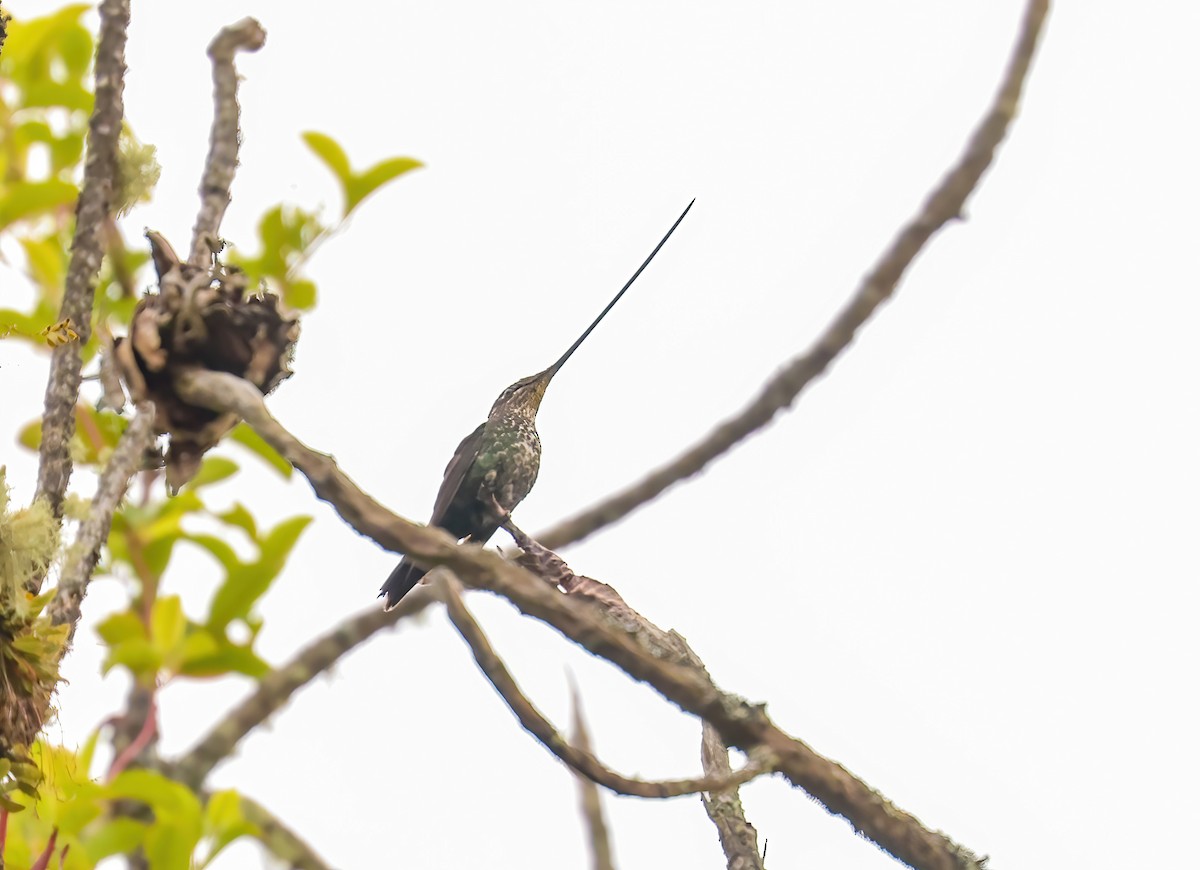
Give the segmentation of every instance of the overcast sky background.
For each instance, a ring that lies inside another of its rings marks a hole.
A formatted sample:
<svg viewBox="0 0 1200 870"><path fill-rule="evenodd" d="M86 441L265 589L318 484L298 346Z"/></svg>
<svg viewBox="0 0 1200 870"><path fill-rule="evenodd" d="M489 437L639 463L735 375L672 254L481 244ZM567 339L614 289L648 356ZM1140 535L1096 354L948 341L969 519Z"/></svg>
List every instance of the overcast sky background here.
<svg viewBox="0 0 1200 870"><path fill-rule="evenodd" d="M1196 702L1199 450L1196 236L1200 4L1060 3L1052 13L1017 123L962 222L938 236L846 356L770 428L622 523L562 553L575 569L609 582L650 619L684 633L722 687L767 704L777 722L923 820L1005 868L1174 866L1193 850L1200 758ZM505 386L554 360L620 286L692 196L697 205L652 266L550 387L538 422L545 448L541 479L516 516L533 533L662 463L741 406L784 361L807 348L955 156L991 98L1017 31L1020 2L706 2L318 4L216 0L205 4L134 3L126 114L164 166L156 200L123 223L134 244L146 225L187 247L211 114L208 41L221 25L254 14L269 32L265 50L241 59L244 151L224 236L253 251L258 215L280 200L338 212L338 190L298 137L309 128L334 135L359 167L398 153L427 163L370 201L310 264L321 304L305 321L294 376L270 400L277 417L403 516L426 519L449 455ZM300 695L212 778L263 801L337 866L583 868L587 856L572 777L516 725L440 612L374 640ZM699 771L698 723L501 601L475 594L469 601L526 692L563 729L569 724L568 669L580 681L598 755L618 770L661 779ZM261 652L277 663L342 617L369 606L396 558L346 529L300 480L287 484L247 459L244 474L210 493L216 502L243 500L264 519L311 512L317 519L262 606ZM887 868L895 862L778 778L742 790L772 867ZM723 866L716 834L695 797L657 803L604 797L622 869ZM123 679L97 677L102 650L90 626L126 598L117 581L99 581L89 596L52 737L76 743L124 698ZM164 691L162 751L182 752L248 687L235 679ZM0 344L6 433L39 410L48 358L6 341ZM179 549L169 586L199 616L218 575L199 550ZM18 503L31 496L35 463L11 445L3 452ZM257 846L239 843L217 867L259 866ZM29 17L59 4L13 0L12 12Z"/></svg>

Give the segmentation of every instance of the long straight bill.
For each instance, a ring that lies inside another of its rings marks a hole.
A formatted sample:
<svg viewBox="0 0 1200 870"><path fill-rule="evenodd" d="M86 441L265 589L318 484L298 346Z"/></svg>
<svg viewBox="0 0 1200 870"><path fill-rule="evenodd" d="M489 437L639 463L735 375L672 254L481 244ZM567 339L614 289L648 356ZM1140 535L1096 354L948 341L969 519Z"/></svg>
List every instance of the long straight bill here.
<svg viewBox="0 0 1200 870"><path fill-rule="evenodd" d="M654 258L682 221L694 203L694 198L645 260L638 268L632 276L597 317L563 355L549 368L548 373L552 375L558 371L615 305Z"/></svg>

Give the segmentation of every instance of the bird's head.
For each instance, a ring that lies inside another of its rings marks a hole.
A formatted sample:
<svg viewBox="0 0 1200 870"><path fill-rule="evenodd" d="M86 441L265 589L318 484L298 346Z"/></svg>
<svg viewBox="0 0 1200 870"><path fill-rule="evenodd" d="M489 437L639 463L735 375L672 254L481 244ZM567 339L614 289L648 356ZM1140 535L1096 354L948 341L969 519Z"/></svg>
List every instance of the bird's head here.
<svg viewBox="0 0 1200 870"><path fill-rule="evenodd" d="M558 364L550 368L531 376L519 380L504 390L495 401L489 413L489 417L500 415L506 416L519 415L533 419L536 415L549 383L559 368Z"/></svg>

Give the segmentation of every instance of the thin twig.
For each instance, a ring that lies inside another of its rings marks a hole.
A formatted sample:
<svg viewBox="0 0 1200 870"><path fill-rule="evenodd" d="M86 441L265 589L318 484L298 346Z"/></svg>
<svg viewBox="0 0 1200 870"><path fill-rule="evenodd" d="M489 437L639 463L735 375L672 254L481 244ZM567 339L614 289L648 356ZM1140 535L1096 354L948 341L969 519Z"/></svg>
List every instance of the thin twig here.
<svg viewBox="0 0 1200 870"><path fill-rule="evenodd" d="M146 689L146 708L145 715L140 728L135 736L121 751L114 759L107 774L107 778L110 782L115 778L141 755L155 740L158 735L157 708L156 692L154 688Z"/></svg>
<svg viewBox="0 0 1200 870"><path fill-rule="evenodd" d="M149 402L138 403L136 413L120 439L101 476L86 519L81 524L68 561L62 572L54 598L48 606L48 613L54 625L70 625L69 640L73 636L81 614L81 604L99 556L100 547L107 540L115 510L124 496L132 477L140 466L145 452L153 443L154 405Z"/></svg>
<svg viewBox="0 0 1200 870"><path fill-rule="evenodd" d="M705 811L717 829L720 842L726 857L728 870L763 870L763 860L758 848L756 829L747 820L736 787L722 791L716 790L701 796ZM701 750L702 761L705 774L711 776L727 775L731 769L728 758L728 749L722 741L719 732L708 723L704 723Z"/></svg>
<svg viewBox="0 0 1200 870"><path fill-rule="evenodd" d="M76 224L59 320L70 320L79 337L54 349L45 396L36 497L46 498L56 516L61 516L62 504L73 468L68 447L74 432L76 403L80 386L81 350L90 338L94 285L102 260L102 229L111 207L119 137L123 119L124 56L130 12L129 0L102 0L99 6L100 26L95 65L95 105L89 124L88 145L83 182L76 212Z"/></svg>
<svg viewBox="0 0 1200 870"><path fill-rule="evenodd" d="M220 225L231 198L230 191L238 163L238 151L240 143L239 108L237 99L238 77L234 60L238 51L258 51L265 42L266 35L261 25L251 17L223 28L208 46L208 54L212 61L214 89L214 115L210 138L210 146L200 186L201 206L194 228L189 263L198 267L207 267L216 248Z"/></svg>
<svg viewBox="0 0 1200 870"><path fill-rule="evenodd" d="M576 773L580 794L581 810L587 827L593 870L615 870L609 833L600 794L595 782L589 778ZM590 737L583 712L578 687L572 679L571 684L572 708L572 743L583 752L592 753ZM726 770L726 777L732 772Z"/></svg>
<svg viewBox="0 0 1200 870"><path fill-rule="evenodd" d="M257 682L252 694L235 707L183 756L168 768L168 774L195 789L201 786L212 769L220 762L231 755L243 738L286 704L294 693L331 667L347 653L382 629L394 626L402 620L422 612L436 599L428 586L416 589L404 598L400 605L390 611L372 608L346 620L299 652L293 659L272 671Z"/></svg>
<svg viewBox="0 0 1200 870"><path fill-rule="evenodd" d="M176 377L176 393L193 405L235 412L307 478L318 496L329 503L350 526L388 549L406 554L424 567L448 565L464 583L508 597L524 614L542 620L592 653L614 663L635 679L646 682L681 708L713 724L726 744L747 752L767 750L779 760L776 769L834 813L844 816L863 834L897 858L921 870L980 870L977 858L942 834L931 830L837 764L823 757L773 723L764 708L717 689L708 675L676 657L658 655L634 632L624 630L605 612L574 595L566 595L497 554L474 545L459 545L449 534L437 528L420 526L390 512L359 489L337 466L332 458L307 448L269 414L261 393L252 385L230 374L191 370Z"/></svg>
<svg viewBox="0 0 1200 870"><path fill-rule="evenodd" d="M628 778L608 768L590 752L567 741L526 697L463 601L459 581L452 575L445 575L444 582L446 604L449 618L469 646L481 670L513 712L522 726L553 754L579 774L618 794L647 798L668 798L736 787L771 770L769 760L761 756L752 760L742 770L728 776L664 781L650 781Z"/></svg>
<svg viewBox="0 0 1200 870"><path fill-rule="evenodd" d="M552 550L583 539L622 518L675 484L700 472L709 463L770 422L776 414L786 408L847 349L862 326L893 293L903 275L931 238L945 225L961 217L966 201L980 182L1017 111L1019 99L1048 10L1049 0L1031 0L1026 10L1020 35L1000 88L991 107L973 133L960 160L929 195L920 210L898 234L867 275L852 298L806 353L792 360L764 385L759 395L737 415L719 424L703 439L646 477L544 532L538 538Z"/></svg>

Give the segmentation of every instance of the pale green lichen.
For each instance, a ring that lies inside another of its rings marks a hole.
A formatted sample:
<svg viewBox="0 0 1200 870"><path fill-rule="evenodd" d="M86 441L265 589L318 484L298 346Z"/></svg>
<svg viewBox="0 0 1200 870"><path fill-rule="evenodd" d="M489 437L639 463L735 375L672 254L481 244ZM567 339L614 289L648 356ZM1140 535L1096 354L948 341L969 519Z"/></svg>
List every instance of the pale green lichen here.
<svg viewBox="0 0 1200 870"><path fill-rule="evenodd" d="M30 507L9 512L9 494L4 467L0 466L0 626L24 625L30 618L27 591L36 590L58 553L60 527L49 506L44 500L37 500Z"/></svg>
<svg viewBox="0 0 1200 870"><path fill-rule="evenodd" d="M149 201L161 174L161 167L156 158L156 146L141 143L126 125L122 130L119 140L114 191L113 210L121 217L140 202Z"/></svg>

